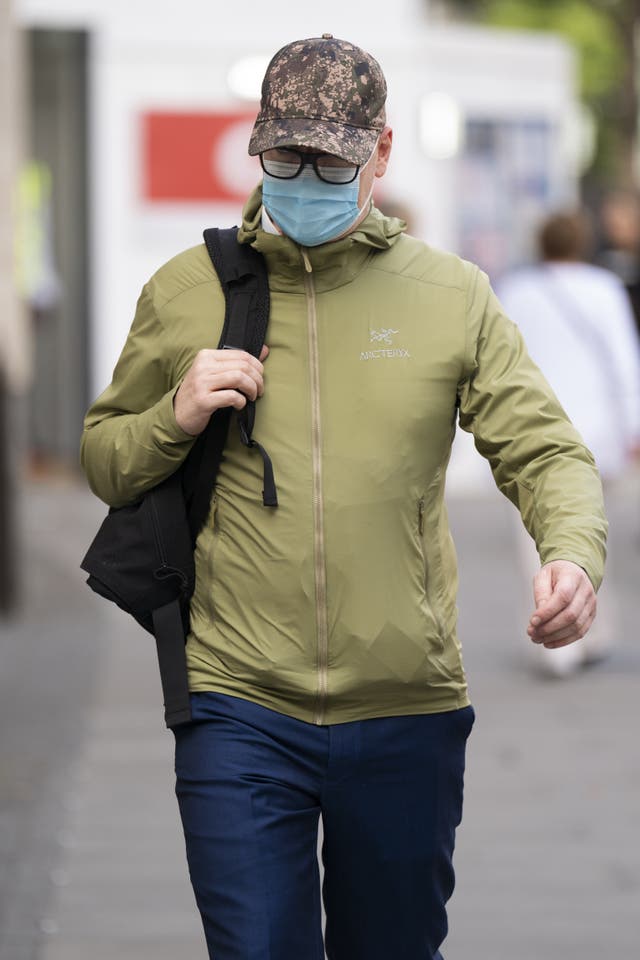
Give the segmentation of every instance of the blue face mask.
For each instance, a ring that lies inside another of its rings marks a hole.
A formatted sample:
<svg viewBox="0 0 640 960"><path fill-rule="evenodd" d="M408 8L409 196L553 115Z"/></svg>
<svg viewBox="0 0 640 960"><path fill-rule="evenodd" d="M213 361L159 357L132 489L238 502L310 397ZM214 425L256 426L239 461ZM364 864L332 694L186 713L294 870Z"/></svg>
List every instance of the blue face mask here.
<svg viewBox="0 0 640 960"><path fill-rule="evenodd" d="M361 213L358 203L360 172L352 183L344 184L330 184L319 179L311 168L305 167L297 177L290 179L278 179L264 172L262 193L264 205L270 217L285 234L299 244L310 247L319 245L336 238L347 231L355 222Z"/></svg>

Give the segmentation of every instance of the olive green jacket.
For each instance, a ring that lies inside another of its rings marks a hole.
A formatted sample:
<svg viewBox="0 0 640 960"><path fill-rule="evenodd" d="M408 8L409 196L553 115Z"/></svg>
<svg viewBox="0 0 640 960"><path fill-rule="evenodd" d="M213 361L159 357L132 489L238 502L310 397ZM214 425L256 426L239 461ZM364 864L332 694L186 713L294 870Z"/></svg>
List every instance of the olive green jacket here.
<svg viewBox="0 0 640 960"><path fill-rule="evenodd" d="M259 453L245 449L232 428L208 519L196 547L196 583L187 648L191 689L236 695L307 721L322 723L455 709L469 703L456 629L456 562L442 494L457 419L490 463L498 487L519 509L544 562L563 557L582 565L597 588L602 575L606 531L600 481L591 456L528 355L515 325L504 316L484 274L476 267L403 234L401 223L372 210L359 228L345 239L308 249L261 229L259 190L248 202L240 238L266 255L272 297L264 396L258 401L254 434L273 458L280 504L276 510L261 505L262 465ZM128 503L176 469L194 442L175 422L172 400L197 351L217 346L224 312L223 294L203 244L177 255L151 278L142 291L133 324L110 386L89 409L82 441L82 461L94 493L112 506Z"/></svg>

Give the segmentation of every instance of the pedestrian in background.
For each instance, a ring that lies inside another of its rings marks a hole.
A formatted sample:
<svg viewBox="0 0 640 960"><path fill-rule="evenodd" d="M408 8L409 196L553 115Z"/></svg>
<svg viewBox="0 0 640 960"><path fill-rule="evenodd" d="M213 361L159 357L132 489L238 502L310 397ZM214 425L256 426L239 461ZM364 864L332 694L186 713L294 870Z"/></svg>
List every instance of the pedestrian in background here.
<svg viewBox="0 0 640 960"><path fill-rule="evenodd" d="M564 414L478 268L405 234L402 222L383 216L372 204L374 182L386 173L393 141L385 110L386 82L378 62L364 50L327 34L289 44L275 54L266 73L248 152L262 160L263 180L247 201L238 238L265 255L272 294L267 348L259 361L240 351L213 351L223 323L224 298L203 244L177 255L147 282L111 384L87 414L81 455L93 490L112 506L129 503L174 471L216 410L257 398L256 429L275 462L279 507L261 505L262 471L233 432L225 449L209 516L196 545L196 586L186 647L193 719L175 729L177 788L192 881L213 960L321 960L324 951L316 845L319 815L323 820L325 939L329 960L438 960L447 928L446 903L452 892L454 835L461 818L465 745L474 720L456 630L456 566L444 502L445 475L457 417L491 463L497 484L517 505L542 555L528 629L533 642L554 646L572 643L590 629L603 568L606 531L599 479L590 454Z"/></svg>
<svg viewBox="0 0 640 960"><path fill-rule="evenodd" d="M637 191L614 189L604 195L599 206L599 228L594 261L599 265L615 273L623 283L629 295L637 329L640 337L640 198Z"/></svg>
<svg viewBox="0 0 640 960"><path fill-rule="evenodd" d="M640 348L629 298L621 280L608 270L586 262L593 251L593 236L589 216L581 211L553 214L542 224L538 237L540 263L508 275L497 287L497 293L508 315L518 324L533 360L537 363L593 454L606 487L610 487L632 461L640 442ZM526 646L536 667L556 676L567 676L583 664L600 659L613 647L616 631L614 584L610 577L600 595L598 621L582 642L555 650ZM518 524L524 568L529 575L538 562L532 542Z"/></svg>

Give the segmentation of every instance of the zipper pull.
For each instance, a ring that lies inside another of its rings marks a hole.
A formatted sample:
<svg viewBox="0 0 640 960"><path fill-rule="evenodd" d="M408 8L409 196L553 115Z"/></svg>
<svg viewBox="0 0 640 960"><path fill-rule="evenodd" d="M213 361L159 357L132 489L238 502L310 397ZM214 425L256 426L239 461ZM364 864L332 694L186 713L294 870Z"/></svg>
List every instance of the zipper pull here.
<svg viewBox="0 0 640 960"><path fill-rule="evenodd" d="M421 498L418 503L418 526L419 534L422 536L424 532L424 498Z"/></svg>
<svg viewBox="0 0 640 960"><path fill-rule="evenodd" d="M307 252L305 248L301 247L301 252L304 264L305 269L308 274L312 274L312 266L309 259Z"/></svg>

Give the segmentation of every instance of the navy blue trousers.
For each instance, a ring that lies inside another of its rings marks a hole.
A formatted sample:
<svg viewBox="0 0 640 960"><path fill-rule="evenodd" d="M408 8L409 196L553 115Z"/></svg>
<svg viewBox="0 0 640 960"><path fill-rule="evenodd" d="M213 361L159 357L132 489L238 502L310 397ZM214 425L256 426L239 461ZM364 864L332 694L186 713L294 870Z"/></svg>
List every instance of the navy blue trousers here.
<svg viewBox="0 0 640 960"><path fill-rule="evenodd" d="M373 719L323 726L305 723L241 699L213 693L193 694L193 721L176 729L176 788L185 836L189 869L212 960L324 960L317 841L319 815L323 821L323 898L326 914L325 942L328 960L442 960L439 948L447 933L446 903L455 886L452 864L455 830L461 820L465 744L475 718L471 707L438 714Z"/></svg>

